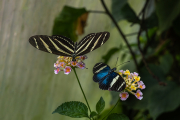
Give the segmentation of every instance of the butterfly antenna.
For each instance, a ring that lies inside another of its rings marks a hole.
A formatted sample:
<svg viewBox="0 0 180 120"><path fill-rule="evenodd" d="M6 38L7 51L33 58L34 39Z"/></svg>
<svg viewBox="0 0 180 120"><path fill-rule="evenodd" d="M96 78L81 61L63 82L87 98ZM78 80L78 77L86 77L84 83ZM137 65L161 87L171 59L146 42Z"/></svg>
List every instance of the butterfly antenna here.
<svg viewBox="0 0 180 120"><path fill-rule="evenodd" d="M118 58L117 56L117 60L115 66L117 65Z"/></svg>
<svg viewBox="0 0 180 120"><path fill-rule="evenodd" d="M125 63L130 62L131 61L126 61L128 62L125 62L117 66L116 67L116 68L121 65Z"/></svg>

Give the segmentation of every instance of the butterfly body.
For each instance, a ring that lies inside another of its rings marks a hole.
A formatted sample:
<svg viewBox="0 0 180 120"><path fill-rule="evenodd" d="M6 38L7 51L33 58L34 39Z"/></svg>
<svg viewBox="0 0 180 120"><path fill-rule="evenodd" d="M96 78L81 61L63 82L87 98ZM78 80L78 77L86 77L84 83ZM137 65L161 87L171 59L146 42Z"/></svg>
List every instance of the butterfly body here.
<svg viewBox="0 0 180 120"><path fill-rule="evenodd" d="M115 72L116 68L110 69L110 68L107 64L100 62L102 63L98 63L94 66L93 71L94 75L93 78L94 82L98 82L99 84L99 88L103 90L110 90L119 92L125 89L126 85L125 81L124 80L119 74Z"/></svg>
<svg viewBox="0 0 180 120"><path fill-rule="evenodd" d="M77 56L80 56L90 52L96 49L102 45L109 39L110 33L108 32L100 32L98 33L93 33L89 34L83 38L80 42L74 42L68 38L60 35L46 36L48 35L36 35L29 38L29 41L31 45L40 50L46 52L62 56L68 56L73 58L73 61L75 61Z"/></svg>

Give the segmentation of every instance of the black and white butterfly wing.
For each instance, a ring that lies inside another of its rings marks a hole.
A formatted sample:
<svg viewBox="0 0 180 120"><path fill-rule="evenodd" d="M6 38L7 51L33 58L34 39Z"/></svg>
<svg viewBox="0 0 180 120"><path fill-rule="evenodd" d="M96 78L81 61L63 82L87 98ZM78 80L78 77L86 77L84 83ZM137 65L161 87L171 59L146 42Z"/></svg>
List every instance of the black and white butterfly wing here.
<svg viewBox="0 0 180 120"><path fill-rule="evenodd" d="M117 73L115 72L110 73L112 74L109 79L113 79L112 80L110 84L109 90L114 91L120 92L126 88L126 83L122 77Z"/></svg>
<svg viewBox="0 0 180 120"><path fill-rule="evenodd" d="M125 81L124 80L119 74L115 72L111 69L110 68L107 64L103 63L98 63L94 66L93 71L94 74L93 79L94 81L99 83L99 88L103 90L108 90L115 91L119 92L125 89L126 85Z"/></svg>
<svg viewBox="0 0 180 120"><path fill-rule="evenodd" d="M70 55L74 53L74 42L68 38L65 37L60 35L46 36L48 35L36 35L29 38L29 40L30 44L36 48L43 51L54 54L64 56L72 56Z"/></svg>
<svg viewBox="0 0 180 120"><path fill-rule="evenodd" d="M93 33L89 34L86 36L78 43L76 51L77 56L80 56L90 52L98 48L102 45L109 39L110 35L110 33L108 32L100 32L98 33Z"/></svg>

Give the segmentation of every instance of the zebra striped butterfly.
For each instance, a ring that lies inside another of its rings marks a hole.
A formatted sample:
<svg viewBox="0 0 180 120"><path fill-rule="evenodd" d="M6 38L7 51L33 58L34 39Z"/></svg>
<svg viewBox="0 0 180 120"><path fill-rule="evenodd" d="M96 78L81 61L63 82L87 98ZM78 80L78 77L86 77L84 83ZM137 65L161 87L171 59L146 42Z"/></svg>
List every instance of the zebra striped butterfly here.
<svg viewBox="0 0 180 120"><path fill-rule="evenodd" d="M94 73L93 80L94 82L98 82L99 84L99 88L103 90L107 90L120 92L121 91L125 89L126 87L126 83L125 81L118 73L114 72L116 69L116 68L111 69L107 64L101 62L96 64L95 65L93 68L93 75Z"/></svg>
<svg viewBox="0 0 180 120"><path fill-rule="evenodd" d="M90 52L96 49L105 43L108 39L110 35L110 33L108 32L100 32L98 33L93 33L89 34L83 38L80 42L74 42L68 38L60 35L46 36L48 35L36 35L29 38L29 41L31 45L40 50L50 53L62 56L68 56L74 58L71 60L76 61L75 57L80 56Z"/></svg>

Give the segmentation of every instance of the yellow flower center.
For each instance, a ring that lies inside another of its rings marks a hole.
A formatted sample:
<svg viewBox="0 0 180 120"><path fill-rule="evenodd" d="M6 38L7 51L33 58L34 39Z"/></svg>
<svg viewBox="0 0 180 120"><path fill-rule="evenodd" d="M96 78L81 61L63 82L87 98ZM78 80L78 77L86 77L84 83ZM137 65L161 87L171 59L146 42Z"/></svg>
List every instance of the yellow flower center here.
<svg viewBox="0 0 180 120"><path fill-rule="evenodd" d="M126 94L122 94L121 98L122 96L122 98L126 98Z"/></svg>
<svg viewBox="0 0 180 120"><path fill-rule="evenodd" d="M141 96L140 93L136 93L136 96L139 97Z"/></svg>
<svg viewBox="0 0 180 120"><path fill-rule="evenodd" d="M71 70L72 69L68 68L67 67L66 72L70 72Z"/></svg>

